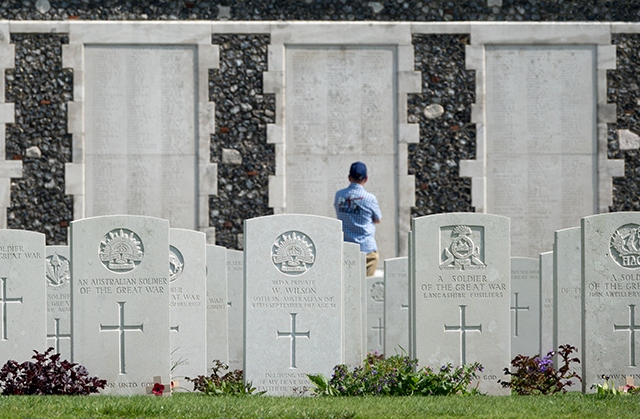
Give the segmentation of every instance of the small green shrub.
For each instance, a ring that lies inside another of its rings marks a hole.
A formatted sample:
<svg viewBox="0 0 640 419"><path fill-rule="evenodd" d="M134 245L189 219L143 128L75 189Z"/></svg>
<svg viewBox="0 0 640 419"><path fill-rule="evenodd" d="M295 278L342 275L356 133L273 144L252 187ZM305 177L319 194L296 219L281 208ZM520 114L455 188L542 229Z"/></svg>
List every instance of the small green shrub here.
<svg viewBox="0 0 640 419"><path fill-rule="evenodd" d="M194 383L194 390L201 392L206 395L214 396L233 395L261 395L266 392L257 392L251 383L244 383L243 371L238 369L224 373L229 370L228 366L219 360L213 360L212 374L208 376L201 375L195 378L184 377L188 381Z"/></svg>
<svg viewBox="0 0 640 419"><path fill-rule="evenodd" d="M350 373L346 365L342 364L335 366L333 375L330 380L321 374L307 376L315 386L313 390L314 394L326 396L354 396L377 395L402 396L421 395L419 396L462 394L478 394L476 389L469 389L470 382L477 377L477 371L482 371L482 366L478 363L454 368L451 364L443 366L437 371L433 371L428 366L416 371L418 361L402 355L395 355L385 359L375 355L369 354L362 367L357 367Z"/></svg>
<svg viewBox="0 0 640 419"><path fill-rule="evenodd" d="M32 358L35 362L27 361L20 364L13 360L8 360L0 371L0 387L3 395L85 395L98 392L106 386L107 381L96 377L89 377L87 370L84 366L64 360L60 361L60 353L52 354L54 348L50 347L43 353L34 350L35 354Z"/></svg>
<svg viewBox="0 0 640 419"><path fill-rule="evenodd" d="M521 395L547 395L559 393L566 393L566 387L570 386L574 384L571 379L575 378L582 381L581 377L574 371L571 371L571 363L580 363L580 359L571 356L572 352L577 352L577 348L570 345L560 345L558 354L560 357L559 364L563 365L557 369L554 368L552 359L556 352L552 351L542 358L538 354L532 357L521 355L516 356L510 363L515 369L514 373L507 368L504 369L505 375L511 375L510 381L499 380L499 383L505 388L510 388L512 392Z"/></svg>

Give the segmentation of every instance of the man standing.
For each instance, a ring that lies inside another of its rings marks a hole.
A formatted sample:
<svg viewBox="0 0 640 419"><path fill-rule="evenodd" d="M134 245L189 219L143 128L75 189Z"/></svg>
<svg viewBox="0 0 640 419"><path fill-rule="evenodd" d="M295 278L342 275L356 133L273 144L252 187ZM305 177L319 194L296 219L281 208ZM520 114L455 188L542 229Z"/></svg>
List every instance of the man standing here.
<svg viewBox="0 0 640 419"><path fill-rule="evenodd" d="M366 253L366 276L374 276L378 261L377 245L375 239L375 224L379 223L382 217L376 196L364 190L364 184L368 181L366 164L358 161L351 165L348 178L350 182L349 187L337 191L334 200L334 205L338 219L342 220L342 228L345 241L359 244L362 252Z"/></svg>

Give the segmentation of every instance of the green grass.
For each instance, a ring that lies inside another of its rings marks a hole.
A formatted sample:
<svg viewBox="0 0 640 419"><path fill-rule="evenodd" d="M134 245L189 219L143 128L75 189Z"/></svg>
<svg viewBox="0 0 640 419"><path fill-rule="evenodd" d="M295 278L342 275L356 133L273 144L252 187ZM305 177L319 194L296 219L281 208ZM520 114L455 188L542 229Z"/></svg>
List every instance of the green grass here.
<svg viewBox="0 0 640 419"><path fill-rule="evenodd" d="M460 418L626 418L640 418L640 396L612 396L598 399L593 395L569 394L553 396L471 397L450 396L446 397L364 397L334 398L302 397L290 398L262 397L209 397L193 394L177 394L171 397L139 396L131 397L97 396L0 396L0 418L155 418L159 417L174 418Z"/></svg>

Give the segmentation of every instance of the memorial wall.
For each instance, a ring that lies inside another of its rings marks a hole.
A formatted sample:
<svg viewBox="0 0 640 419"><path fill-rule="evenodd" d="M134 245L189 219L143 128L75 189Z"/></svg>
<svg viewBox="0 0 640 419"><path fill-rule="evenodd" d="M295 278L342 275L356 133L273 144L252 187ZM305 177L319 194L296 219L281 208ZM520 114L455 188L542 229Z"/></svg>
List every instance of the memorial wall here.
<svg viewBox="0 0 640 419"><path fill-rule="evenodd" d="M633 21L634 11L607 5L597 12L599 19L615 23L543 23L565 15L573 20L592 20L589 4L566 2L556 10L541 3L522 11L525 23L479 23L473 19L515 20L520 12L504 5L483 9L471 18L471 6L454 11L431 5L403 16L402 4L376 8L352 5L356 20L388 20L384 22L316 22L324 16L348 20L339 9L316 10L316 1L300 7L285 6L287 16L304 17L315 22L242 21L243 5L205 11L199 3L176 14L177 22L160 21L169 4L147 14L149 22L124 21L140 14L132 9L130 18L101 4L98 16L70 1L67 13L51 2L51 11L24 11L25 4L3 14L2 41L5 96L1 102L5 160L0 160L0 222L7 227L43 231L49 244L64 243L69 221L105 211L121 212L116 203L126 197L133 213L152 209L163 218L177 217L208 233L209 240L228 247L241 248L243 219L273 213L316 211L330 216L333 191L346 183L345 166L357 155L370 166L370 188L386 207L378 236L386 258L406 252L406 233L411 217L440 212L468 211L501 213L513 217L512 231L519 231L519 256L534 256L539 249L549 250L552 238L540 233L538 226L571 227L586 213L638 209L636 172L637 160L635 105L639 95L630 80L636 79L638 26L614 21ZM146 68L149 77L133 77L130 92L138 99L109 108L118 100L118 87L90 80L124 61L110 60L92 76L92 50L124 50L134 45L144 51L192 51L179 60L191 63L170 74L170 59ZM123 129L139 140L156 135L174 141L159 164L172 175L153 173L158 163L146 161L155 151L147 147L127 163L94 164L94 138L119 133L118 150L124 149ZM338 148L316 159L298 150L337 140ZM322 54L339 51L345 58L328 66L316 66ZM535 62L497 57L498 50L532 57ZM127 186L127 194L120 193L117 181L99 182L116 174ZM265 9L255 5L256 20L269 16ZM154 88L163 71L169 86ZM363 138L375 139L353 154ZM373 144L381 144L384 150L370 155ZM364 55L377 64L363 66ZM323 204L308 204L321 194ZM527 145L526 165L520 152ZM115 20L106 26L99 16ZM409 23L423 14L426 21ZM127 123L106 122L126 117ZM450 15L449 22L434 22Z"/></svg>

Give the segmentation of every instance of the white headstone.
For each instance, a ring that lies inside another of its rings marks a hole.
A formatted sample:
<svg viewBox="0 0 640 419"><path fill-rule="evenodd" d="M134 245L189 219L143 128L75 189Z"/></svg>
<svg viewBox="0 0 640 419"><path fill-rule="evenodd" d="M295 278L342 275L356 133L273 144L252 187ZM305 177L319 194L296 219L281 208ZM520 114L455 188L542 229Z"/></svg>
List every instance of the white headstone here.
<svg viewBox="0 0 640 419"><path fill-rule="evenodd" d="M366 331L367 341L366 350L370 353L384 354L385 319L384 306L385 286L384 277L374 276L366 278L367 288L366 300L367 312L367 327Z"/></svg>
<svg viewBox="0 0 640 419"><path fill-rule="evenodd" d="M237 250L227 249L227 287L228 309L228 346L229 360L228 364L231 371L238 369L243 370L244 346L243 338L244 330L244 285L243 252Z"/></svg>
<svg viewBox="0 0 640 419"><path fill-rule="evenodd" d="M46 286L43 280L45 265L45 236L40 233L18 230L12 230L0 229L0 359L3 364L7 359L12 359L20 363L29 360L36 350L43 353L47 348L46 336L47 332L46 299Z"/></svg>
<svg viewBox="0 0 640 419"><path fill-rule="evenodd" d="M484 368L478 383L480 391L492 394L510 394L496 380L504 377L503 369L510 364L510 235L508 218L494 215L467 213L450 213L415 218L413 222L410 266L413 272L415 307L411 321L415 328L414 353L421 366L429 366L435 369L447 364L459 365L480 362Z"/></svg>
<svg viewBox="0 0 640 419"><path fill-rule="evenodd" d="M398 258L388 259L384 261L384 281L385 285L384 308L385 321L384 340L384 352L387 356L391 356L397 353L402 354L409 351L409 300L408 257Z"/></svg>
<svg viewBox="0 0 640 419"><path fill-rule="evenodd" d="M511 304L510 308L511 316L511 358L520 355L533 356L539 354L540 342L540 260L533 258L511 257Z"/></svg>
<svg viewBox="0 0 640 419"><path fill-rule="evenodd" d="M296 390L310 385L306 375L320 373L330 377L334 366L343 362L343 286L342 282L343 256L341 223L336 219L306 215L275 215L246 220L244 242L246 303L245 310L245 380L252 383L258 390L264 390L271 395L294 395Z"/></svg>
<svg viewBox="0 0 640 419"><path fill-rule="evenodd" d="M227 264L227 249L221 246L207 245L207 368L211 368L213 360L218 360L226 364L229 358L228 329Z"/></svg>
<svg viewBox="0 0 640 419"><path fill-rule="evenodd" d="M153 384L153 376L170 377L170 288L168 262L169 258L169 224L167 220L141 216L105 216L72 221L71 226L71 256L72 334L74 338L74 361L87 367L91 374L107 380L107 387L100 393L114 395L146 394L146 387Z"/></svg>
<svg viewBox="0 0 640 419"><path fill-rule="evenodd" d="M170 233L169 262L169 274L171 297L170 308L171 371L172 379L178 380L179 388L193 389L193 384L183 379L187 377L194 378L206 372L208 365L206 356L207 352L206 283L206 234L197 231L171 228Z"/></svg>
<svg viewBox="0 0 640 419"><path fill-rule="evenodd" d="M553 273L554 269L553 265L554 257L553 252L546 252L539 255L540 277L540 343L539 352L541 356L545 356L549 352L558 349L554 346L553 333L555 327L554 304L554 282Z"/></svg>
<svg viewBox="0 0 640 419"><path fill-rule="evenodd" d="M343 281L344 289L343 293L344 303L344 362L351 367L360 366L366 355L363 336L363 305L365 305L365 300L362 291L362 281L363 271L367 269L362 262L359 244L343 242Z"/></svg>
<svg viewBox="0 0 640 419"><path fill-rule="evenodd" d="M581 346L581 334L582 326L581 322L582 312L581 269L581 231L579 227L560 230L555 232L554 247L554 259L555 273L554 277L556 301L555 309L556 317L554 336L554 348L568 344L579 349L573 356L581 359L584 350ZM582 364L572 363L573 370L582 376ZM581 391L581 383L574 379L574 384L568 390Z"/></svg>
<svg viewBox="0 0 640 419"><path fill-rule="evenodd" d="M72 348L71 323L71 296L70 283L71 279L70 252L69 246L46 246L46 267L45 274L47 289L47 346L54 348L55 353L60 353L62 359L73 361Z"/></svg>
<svg viewBox="0 0 640 419"><path fill-rule="evenodd" d="M492 140L486 142L486 213L510 216L512 233L512 255L535 257L552 248L553 231L573 226L580 217L590 215L597 211L597 196L594 181L597 165L595 156L597 152L596 97L596 47L592 45L489 45L485 47L486 61L486 136Z"/></svg>
<svg viewBox="0 0 640 419"><path fill-rule="evenodd" d="M594 391L590 385L603 382L602 375L610 377L616 386L624 385L626 376L638 377L638 366L640 362L640 340L636 335L640 329L640 212L621 212L586 217L581 220L582 236L582 273L583 311L582 322L583 326L582 345L584 349L582 361L583 373L583 391Z"/></svg>

